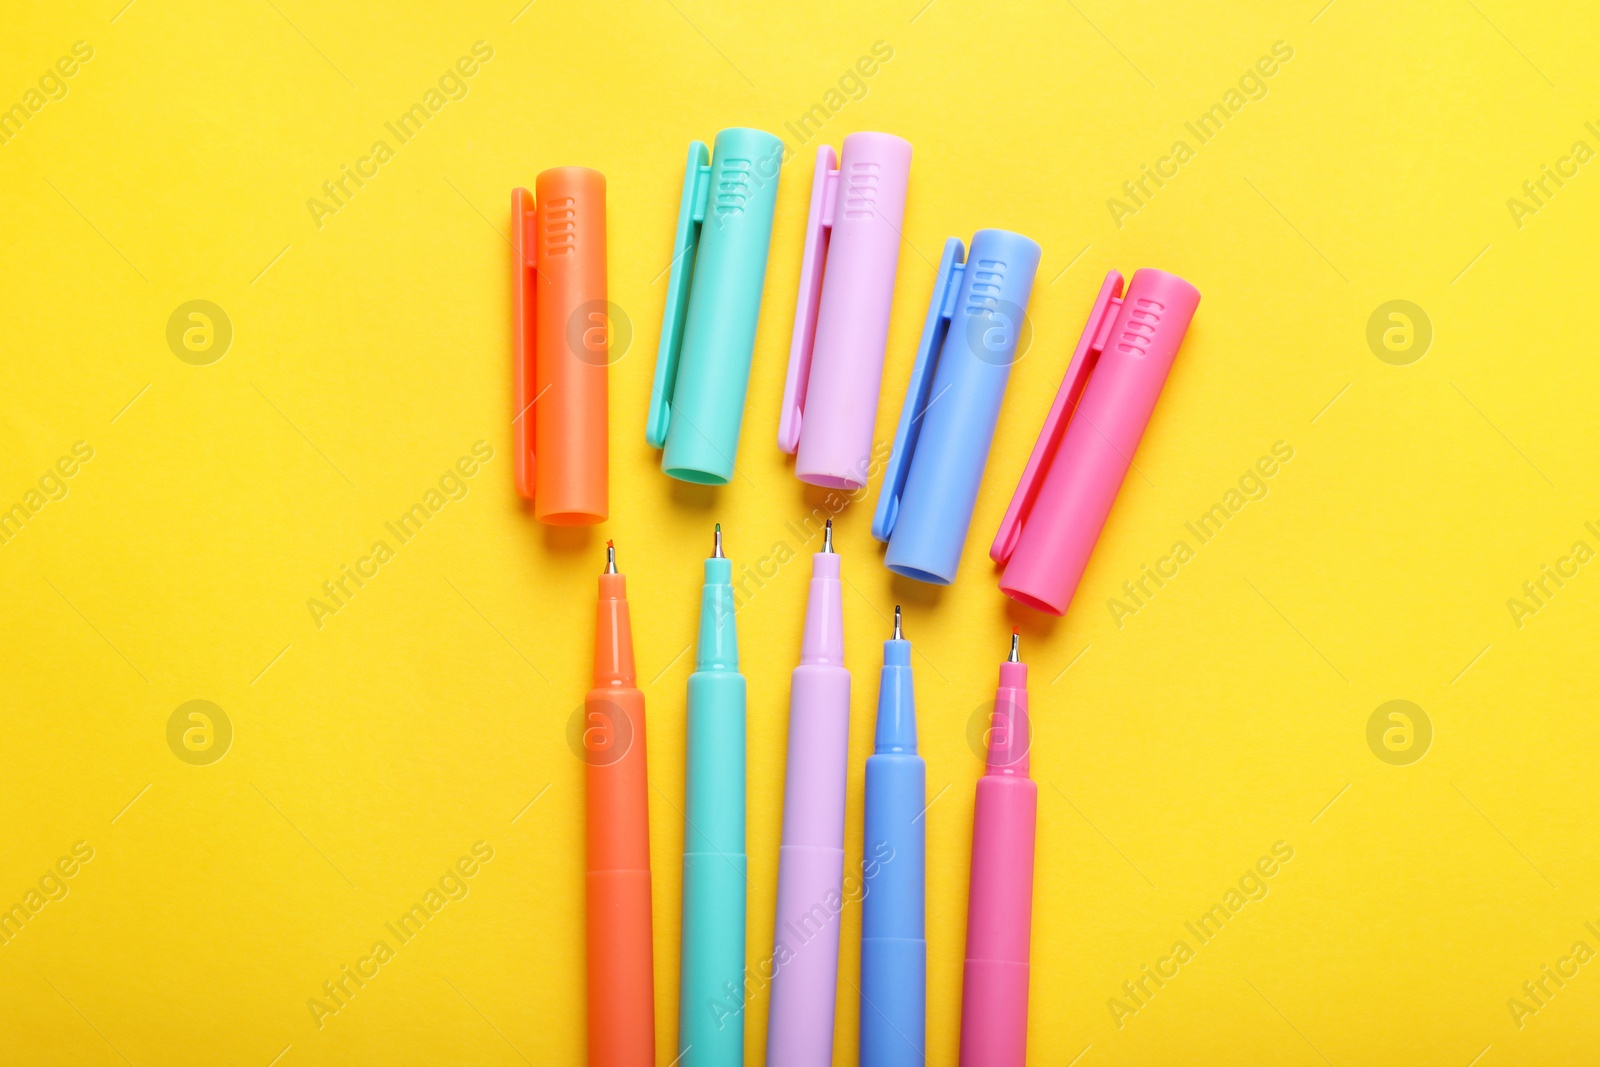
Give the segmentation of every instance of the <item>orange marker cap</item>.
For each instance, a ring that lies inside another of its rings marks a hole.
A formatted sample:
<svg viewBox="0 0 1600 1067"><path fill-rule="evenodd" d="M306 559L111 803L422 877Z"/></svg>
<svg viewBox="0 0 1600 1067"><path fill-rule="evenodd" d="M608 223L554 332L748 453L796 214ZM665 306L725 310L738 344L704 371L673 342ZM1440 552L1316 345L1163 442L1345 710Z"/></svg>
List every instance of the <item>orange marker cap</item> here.
<svg viewBox="0 0 1600 1067"><path fill-rule="evenodd" d="M512 209L515 282L513 298L515 480L519 494L534 501L535 518L550 525L594 525L608 516L608 404L609 320L607 297L605 176L583 167L561 167L539 173L533 195L523 188L513 190Z"/></svg>

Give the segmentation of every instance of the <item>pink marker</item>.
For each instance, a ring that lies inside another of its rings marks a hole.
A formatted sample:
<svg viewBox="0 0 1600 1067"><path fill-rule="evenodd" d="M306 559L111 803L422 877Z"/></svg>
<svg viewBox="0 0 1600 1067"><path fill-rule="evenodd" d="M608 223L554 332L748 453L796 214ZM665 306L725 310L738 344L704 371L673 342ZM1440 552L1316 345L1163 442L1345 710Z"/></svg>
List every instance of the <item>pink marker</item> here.
<svg viewBox="0 0 1600 1067"><path fill-rule="evenodd" d="M859 131L844 138L842 163L836 168L833 148L819 146L809 212L799 291L778 438L782 452L796 454L795 473L802 482L852 490L867 484L913 147L907 140L888 134Z"/></svg>
<svg viewBox="0 0 1600 1067"><path fill-rule="evenodd" d="M1026 1067L1030 943L1037 798L1037 786L1029 777L1028 751L1031 737L1028 715L1027 669L1019 660L1019 636L1013 632L1009 659L1001 665L991 721L986 771L976 787L960 1041L961 1067Z"/></svg>
<svg viewBox="0 0 1600 1067"><path fill-rule="evenodd" d="M833 1061L833 1034L841 918L845 808L849 734L850 674L843 664L842 601L839 557L832 549L832 520L826 523L822 551L814 554L800 664L793 670L774 937L773 967L766 1063L769 1067L828 1067Z"/></svg>
<svg viewBox="0 0 1600 1067"><path fill-rule="evenodd" d="M1161 270L1139 269L1124 295L1121 275L1113 270L1106 277L1047 419L990 550L991 558L1005 565L1000 590L1025 605L1061 616L1071 601L1128 470L1199 301L1200 293L1189 282Z"/></svg>

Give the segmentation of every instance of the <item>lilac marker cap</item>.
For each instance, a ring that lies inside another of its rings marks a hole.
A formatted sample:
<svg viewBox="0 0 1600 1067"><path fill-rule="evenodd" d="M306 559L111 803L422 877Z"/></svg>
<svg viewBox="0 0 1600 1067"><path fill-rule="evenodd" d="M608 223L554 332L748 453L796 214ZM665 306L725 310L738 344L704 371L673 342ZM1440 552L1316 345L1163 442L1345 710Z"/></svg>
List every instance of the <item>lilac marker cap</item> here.
<svg viewBox="0 0 1600 1067"><path fill-rule="evenodd" d="M860 132L846 136L838 166L831 146L819 147L808 218L800 284L778 439L783 452L796 455L795 474L802 482L852 491L867 484L913 148L907 140L886 133Z"/></svg>

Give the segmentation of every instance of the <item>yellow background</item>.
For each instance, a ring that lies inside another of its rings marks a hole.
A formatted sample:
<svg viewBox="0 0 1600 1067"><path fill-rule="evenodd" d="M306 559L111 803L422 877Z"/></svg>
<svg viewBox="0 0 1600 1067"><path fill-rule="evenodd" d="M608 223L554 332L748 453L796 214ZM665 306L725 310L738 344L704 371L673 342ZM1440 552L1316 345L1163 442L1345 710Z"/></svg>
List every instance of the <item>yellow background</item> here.
<svg viewBox="0 0 1600 1067"><path fill-rule="evenodd" d="M815 147L861 128L902 133L916 152L877 435L891 438L942 240L999 225L1041 242L1032 349L1016 368L957 585L941 591L890 580L868 531L878 485L838 517L855 692L848 849L859 856L861 788L888 614L905 604L929 782L929 1062L954 1063L975 756L966 741L1015 623L1032 670L1040 806L1030 1062L1057 1065L1207 1063L1498 1065L1579 1062L1600 1040L1600 964L1590 962L1520 1027L1506 1002L1600 925L1594 659L1600 584L1592 562L1518 627L1506 602L1600 521L1592 271L1600 186L1593 162L1519 227L1505 203L1600 121L1594 11L1580 2L1000 3L733 5L690 1L322 5L299 0L13 5L0 51L0 106L10 106L80 39L95 54L0 153L6 234L0 277L4 346L0 504L17 503L77 440L95 455L0 553L4 624L0 903L15 903L79 840L95 855L0 953L0 1048L25 1064L570 1064L583 1057L581 768L564 732L586 686L600 546L614 536L630 586L649 720L659 1063L675 1042L684 704L702 559L718 519L737 567L786 544L798 553L738 614L750 690L750 959L770 950L789 670L796 657L809 550L788 528L822 501L794 480L774 443ZM579 162L608 175L611 291L635 332L612 377L613 520L594 532L541 529L511 489L508 192L547 167ZM1205 298L1075 603L1062 621L1007 609L985 552L1105 270L1179 272ZM776 131L797 151L784 170L737 478L714 492L667 481L642 436L685 147L738 123ZM495 853L450 905L319 1030L306 1004L478 840ZM480 439L496 458L321 629L305 604ZM1270 886L1121 1028L1107 1005L1279 840L1295 849ZM1106 604L1280 440L1295 456L1141 611L1116 625ZM480 39L494 57L320 229L305 205ZM221 361L193 367L167 348L167 318L193 298L225 308L235 336ZM167 748L167 719L194 698L220 705L235 729L225 759L191 767ZM1390 766L1367 746L1368 717L1392 698L1419 704L1435 734L1421 761ZM1435 334L1423 359L1396 367L1367 346L1368 316L1394 298L1423 307ZM1280 40L1295 54L1208 145L1184 131ZM809 143L787 129L880 40L895 54ZM1197 156L1119 229L1106 202L1182 137ZM853 1063L859 906L845 915L836 1052ZM750 1062L764 1049L765 997L749 1007Z"/></svg>

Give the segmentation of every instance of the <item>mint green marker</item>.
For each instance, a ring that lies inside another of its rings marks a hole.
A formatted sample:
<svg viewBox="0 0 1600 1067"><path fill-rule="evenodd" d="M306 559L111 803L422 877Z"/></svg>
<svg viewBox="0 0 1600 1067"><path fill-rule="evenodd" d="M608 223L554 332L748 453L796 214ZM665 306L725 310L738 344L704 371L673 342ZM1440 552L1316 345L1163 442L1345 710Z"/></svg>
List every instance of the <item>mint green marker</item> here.
<svg viewBox="0 0 1600 1067"><path fill-rule="evenodd" d="M723 555L720 523L715 530L713 555L705 561L696 666L688 684L686 788L678 1054L682 1067L739 1067L743 1064L745 989L746 856L745 851L746 730L746 680L739 672L730 561Z"/></svg>
<svg viewBox="0 0 1600 1067"><path fill-rule="evenodd" d="M723 485L732 478L748 384L784 148L777 136L749 128L728 128L718 133L711 155L702 141L691 142L683 185L646 434L650 446L663 449L662 468L668 476L698 484Z"/></svg>

